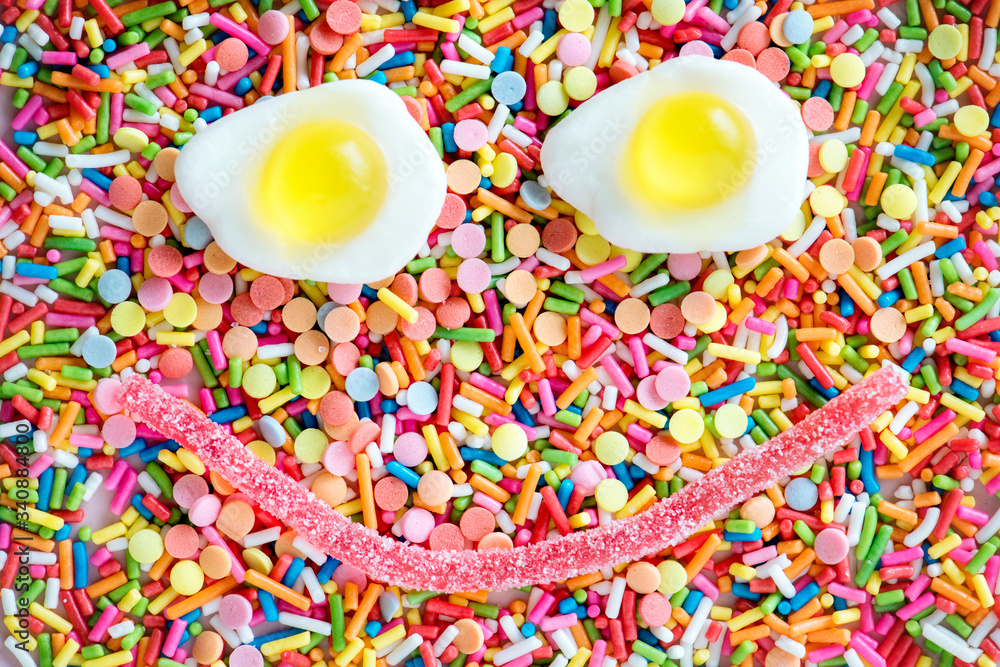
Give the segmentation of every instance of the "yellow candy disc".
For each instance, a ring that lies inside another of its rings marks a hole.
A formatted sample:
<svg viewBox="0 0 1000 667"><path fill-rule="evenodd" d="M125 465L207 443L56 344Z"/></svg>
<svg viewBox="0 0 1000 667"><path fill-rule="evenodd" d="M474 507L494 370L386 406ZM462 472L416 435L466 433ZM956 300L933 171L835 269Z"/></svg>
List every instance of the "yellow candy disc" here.
<svg viewBox="0 0 1000 667"><path fill-rule="evenodd" d="M594 443L594 452L600 462L608 466L612 466L622 462L626 459L629 449L629 445L625 436L620 433L611 431L607 431L598 436Z"/></svg>
<svg viewBox="0 0 1000 667"><path fill-rule="evenodd" d="M507 461L517 460L527 452L528 446L527 437L523 429L516 425L507 423L500 426L494 431L491 439L493 452L501 458Z"/></svg>
<svg viewBox="0 0 1000 667"><path fill-rule="evenodd" d="M680 22L684 15L685 9L685 3L681 0L653 0L651 7L651 12L655 20L662 25L668 26L675 25Z"/></svg>
<svg viewBox="0 0 1000 667"><path fill-rule="evenodd" d="M891 217L898 219L908 219L913 213L916 207L917 201L915 193L909 186L902 184L895 184L884 189L881 195L880 202L884 212Z"/></svg>
<svg viewBox="0 0 1000 667"><path fill-rule="evenodd" d="M297 458L306 463L317 463L322 460L322 456L329 442L324 432L314 428L309 428L300 432L294 441L294 452Z"/></svg>
<svg viewBox="0 0 1000 667"><path fill-rule="evenodd" d="M958 110L954 115L954 123L959 132L965 136L973 137L987 130L989 122L989 115L987 111L976 105L966 105Z"/></svg>
<svg viewBox="0 0 1000 667"><path fill-rule="evenodd" d="M539 109L544 113L550 116L560 116L568 107L569 97L563 84L558 81L548 81L539 88L536 95L536 101Z"/></svg>
<svg viewBox="0 0 1000 667"><path fill-rule="evenodd" d="M129 540L128 551L130 556L137 562L141 564L149 564L154 562L159 559L164 550L163 541L159 533L151 529L144 529L135 533Z"/></svg>
<svg viewBox="0 0 1000 667"><path fill-rule="evenodd" d="M113 330L118 334L124 337L130 337L135 335L142 331L146 322L146 315L144 310L139 304L129 301L125 301L115 306L111 314L111 325Z"/></svg>
<svg viewBox="0 0 1000 667"><path fill-rule="evenodd" d="M301 370L302 393L300 394L305 398L311 400L320 399L329 391L331 384L331 378L325 369L319 366L309 366Z"/></svg>
<svg viewBox="0 0 1000 667"><path fill-rule="evenodd" d="M678 442L682 444L688 444L696 442L702 436L705 426L703 418L697 411L689 408L684 408L676 412L670 419L668 425L668 429L671 436Z"/></svg>
<svg viewBox="0 0 1000 667"><path fill-rule="evenodd" d="M595 490L595 498L597 503L600 508L608 512L617 512L623 508L628 500L628 491L622 482L612 478L601 481L597 486Z"/></svg>
<svg viewBox="0 0 1000 667"><path fill-rule="evenodd" d="M661 581L657 591L666 596L671 596L686 586L687 582L687 574L685 568L678 562L674 560L665 560L656 566L661 576Z"/></svg>
<svg viewBox="0 0 1000 667"><path fill-rule="evenodd" d="M567 30L571 32L582 32L591 26L594 20L595 14L594 8L590 3L585 0L566 0L561 6L558 13L559 20L562 26Z"/></svg>
<svg viewBox="0 0 1000 667"><path fill-rule="evenodd" d="M177 292L172 297L169 303L164 309L163 313L165 320L175 328L185 328L191 325L197 316L198 312L197 304L193 297L186 293L182 292Z"/></svg>
<svg viewBox="0 0 1000 667"><path fill-rule="evenodd" d="M932 31L928 38L928 47L932 55L937 58L943 60L953 58L958 55L961 50L963 41L961 33L956 26L945 24L941 24Z"/></svg>
<svg viewBox="0 0 1000 667"><path fill-rule="evenodd" d="M451 360L457 369L466 372L471 372L476 370L482 364L484 356L482 348L480 344L473 341L455 341L451 347Z"/></svg>
<svg viewBox="0 0 1000 667"><path fill-rule="evenodd" d="M564 86L570 99L581 101L589 99L595 93L597 85L597 80L593 70L583 66L571 68L564 76Z"/></svg>
<svg viewBox="0 0 1000 667"><path fill-rule="evenodd" d="M748 419L746 413L739 405L733 404L725 404L718 409L714 417L714 425L719 434L724 438L736 439L745 433L748 423Z"/></svg>
<svg viewBox="0 0 1000 667"><path fill-rule="evenodd" d="M264 364L257 364L250 367L244 374L242 381L242 386L246 393L253 398L260 399L269 396L275 389L277 385L277 380L274 370L270 367Z"/></svg>
<svg viewBox="0 0 1000 667"><path fill-rule="evenodd" d="M589 265L596 265L605 261L609 258L611 249L610 243L600 236L595 236L583 235L578 238L575 248L577 255L582 262Z"/></svg>
<svg viewBox="0 0 1000 667"><path fill-rule="evenodd" d="M809 203L814 214L828 218L834 217L842 211L845 205L844 198L834 187L827 185L821 185L812 192L809 197Z"/></svg>
<svg viewBox="0 0 1000 667"><path fill-rule="evenodd" d="M818 156L821 165L827 173L838 173L846 167L848 160L848 153L847 148L844 143L838 140L832 139L822 143Z"/></svg>
<svg viewBox="0 0 1000 667"><path fill-rule="evenodd" d="M834 83L845 88L852 88L861 84L864 79L866 70L864 63L861 58L857 55L849 53L842 53L834 58L830 66L830 73Z"/></svg>
<svg viewBox="0 0 1000 667"><path fill-rule="evenodd" d="M171 570L170 577L170 584L172 588L182 595L187 596L193 595L201 590L204 584L204 573L201 567L197 562L189 560L181 560L175 564Z"/></svg>

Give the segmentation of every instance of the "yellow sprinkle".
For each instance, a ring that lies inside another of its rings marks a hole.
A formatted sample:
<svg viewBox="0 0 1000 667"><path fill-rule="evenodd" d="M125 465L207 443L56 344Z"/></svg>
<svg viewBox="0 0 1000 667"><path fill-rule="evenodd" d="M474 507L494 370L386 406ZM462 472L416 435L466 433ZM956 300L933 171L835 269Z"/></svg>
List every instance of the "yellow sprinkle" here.
<svg viewBox="0 0 1000 667"><path fill-rule="evenodd" d="M378 290L377 295L379 299L409 323L415 323L418 319L418 314L416 310L404 301L387 287L383 287Z"/></svg>
<svg viewBox="0 0 1000 667"><path fill-rule="evenodd" d="M458 21L448 18L438 17L428 12L418 11L413 17L413 23L420 26L436 30L440 32L453 33L461 30Z"/></svg>

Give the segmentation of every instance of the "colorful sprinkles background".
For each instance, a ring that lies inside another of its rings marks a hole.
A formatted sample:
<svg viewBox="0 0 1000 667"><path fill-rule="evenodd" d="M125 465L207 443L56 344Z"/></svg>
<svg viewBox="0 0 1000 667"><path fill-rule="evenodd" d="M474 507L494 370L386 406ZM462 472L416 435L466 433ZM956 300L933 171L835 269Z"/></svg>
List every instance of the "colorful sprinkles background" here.
<svg viewBox="0 0 1000 667"><path fill-rule="evenodd" d="M998 0L836 0L811 4L741 0L502 0L290 2L1 1L0 85L12 91L10 131L0 146L0 457L0 592L7 634L2 664L99 667L480 665L582 667L723 665L892 667L993 666L1000 657L998 621L1000 421L995 391L1000 349L998 150ZM447 165L449 194L428 245L396 276L367 286L295 282L238 266L217 244L174 187L174 163L185 142L214 121L263 97L348 78L369 78L399 93ZM801 219L772 243L736 254L646 254L614 248L596 234L592 222L549 193L537 161L546 130L596 92L677 56L724 58L755 68L798 102L812 137ZM119 380L138 372L195 405L266 461L353 521L433 550L502 548L545 540L638 514L737 454L786 430L885 363L910 373L910 394L845 447L655 556L561 582L512 591L446 594L384 586L319 551L250 502L187 450L121 413Z"/></svg>

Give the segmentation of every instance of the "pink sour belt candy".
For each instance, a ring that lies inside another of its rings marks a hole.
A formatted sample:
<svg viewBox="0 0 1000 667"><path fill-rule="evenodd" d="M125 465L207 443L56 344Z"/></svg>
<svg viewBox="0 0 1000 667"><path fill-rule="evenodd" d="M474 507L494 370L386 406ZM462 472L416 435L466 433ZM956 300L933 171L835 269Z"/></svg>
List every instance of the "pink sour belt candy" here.
<svg viewBox="0 0 1000 667"><path fill-rule="evenodd" d="M888 365L806 417L803 421L761 445L746 450L641 514L590 530L512 549L433 551L402 543L353 522L295 483L290 477L257 457L191 405L169 394L136 373L126 381L119 397L126 411L198 455L202 462L312 544L333 557L357 567L376 580L411 589L456 592L487 589L500 590L563 580L624 562L635 561L685 540L703 525L809 463L836 449L908 394L908 383L903 372Z"/></svg>

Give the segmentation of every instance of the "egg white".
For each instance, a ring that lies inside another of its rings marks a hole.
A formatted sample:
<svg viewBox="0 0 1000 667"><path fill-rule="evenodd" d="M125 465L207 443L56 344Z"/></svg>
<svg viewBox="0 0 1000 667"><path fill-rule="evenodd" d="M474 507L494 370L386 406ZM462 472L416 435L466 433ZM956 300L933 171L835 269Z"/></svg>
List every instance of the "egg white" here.
<svg viewBox="0 0 1000 667"><path fill-rule="evenodd" d="M600 92L550 129L541 149L541 163L547 182L562 199L593 219L597 232L616 246L646 252L734 251L755 247L774 239L792 224L804 198L808 159L807 134L797 105L764 76L746 65L699 56L681 56L668 61ZM705 208L657 208L630 195L624 188L620 167L636 127L649 108L664 97L687 91L702 91L719 95L743 111L755 135L757 155L754 169L743 184L734 184L731 196Z"/></svg>
<svg viewBox="0 0 1000 667"><path fill-rule="evenodd" d="M223 250L240 263L255 270L282 277L344 283L374 282L392 275L419 253L440 214L446 193L446 177L442 163L424 130L414 121L400 97L382 85L364 79L329 83L270 99L265 98L208 126L183 146L175 168L181 194L195 213L204 221ZM254 192L270 151L286 134L304 123L333 119L348 122L369 135L381 151L388 171L385 199L374 220L356 236L342 243L320 244L297 240L282 234L253 207Z"/></svg>

